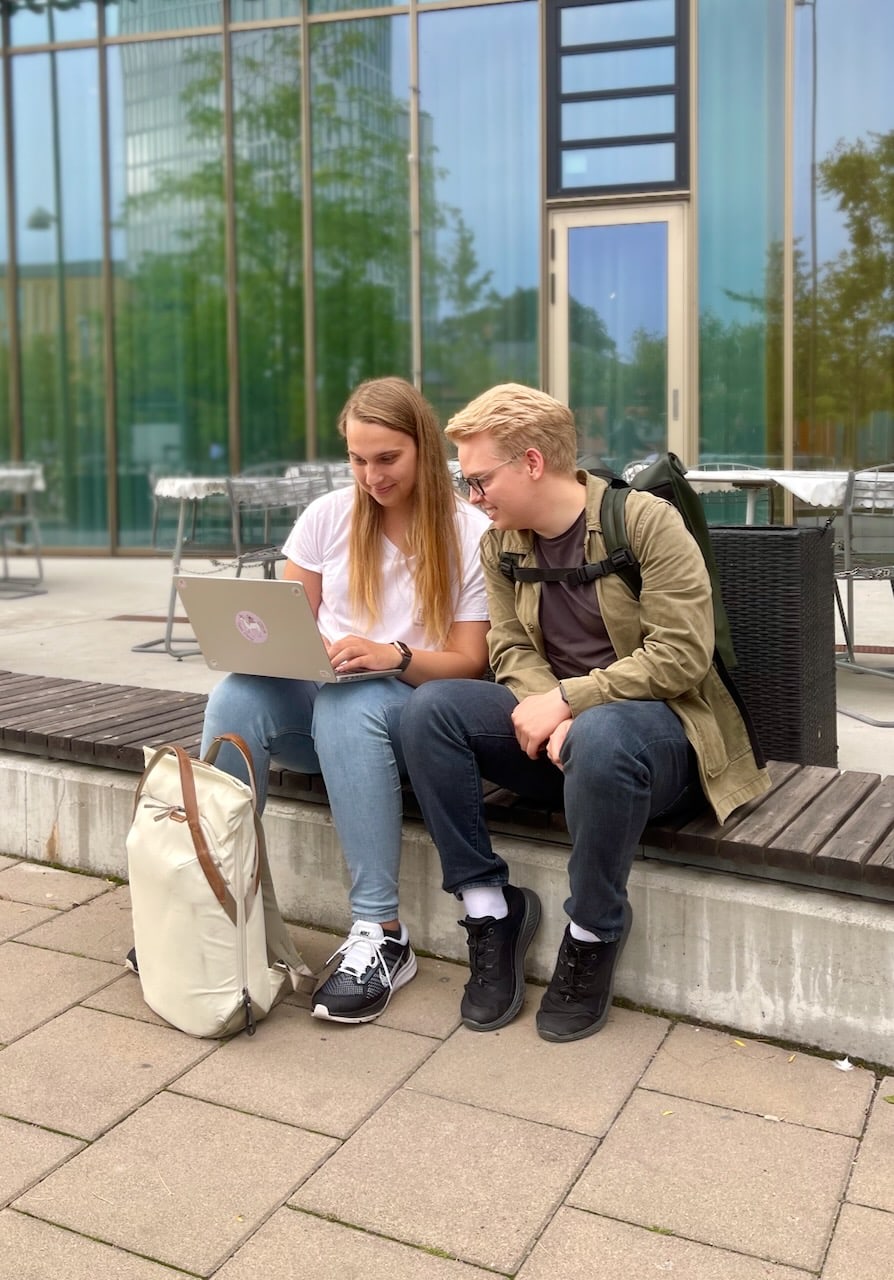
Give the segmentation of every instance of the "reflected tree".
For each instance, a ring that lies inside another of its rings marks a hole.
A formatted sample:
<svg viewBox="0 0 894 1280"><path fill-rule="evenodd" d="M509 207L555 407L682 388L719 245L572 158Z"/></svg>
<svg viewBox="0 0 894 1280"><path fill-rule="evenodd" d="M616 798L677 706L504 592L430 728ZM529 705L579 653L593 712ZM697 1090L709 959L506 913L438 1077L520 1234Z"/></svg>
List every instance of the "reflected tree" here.
<svg viewBox="0 0 894 1280"><path fill-rule="evenodd" d="M843 249L814 272L801 245L796 243L793 258L795 452L802 460L862 466L890 460L894 453L894 135L893 131L849 144L842 142L817 166L820 192L835 201L848 238ZM783 246L779 241L770 247L762 294L726 293L731 301L744 303L756 319L726 323L710 311L702 315L699 338L701 367L712 372L701 386L702 448L779 462L781 457Z"/></svg>

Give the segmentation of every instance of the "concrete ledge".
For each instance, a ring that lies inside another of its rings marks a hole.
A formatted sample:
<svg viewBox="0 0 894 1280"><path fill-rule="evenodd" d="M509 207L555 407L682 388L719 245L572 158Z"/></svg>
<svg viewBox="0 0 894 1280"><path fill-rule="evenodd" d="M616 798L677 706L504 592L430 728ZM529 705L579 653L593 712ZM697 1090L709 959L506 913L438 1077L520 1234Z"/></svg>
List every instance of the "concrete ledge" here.
<svg viewBox="0 0 894 1280"><path fill-rule="evenodd" d="M894 985L891 981L891 957L894 952L894 911L887 905L840 894L649 861L648 856L634 866L629 885L635 924L619 970L616 992L622 998L670 1013L890 1065L894 1032ZM136 777L107 769L60 763L12 753L0 753L0 853L126 879L125 839L133 805ZM347 877L327 807L271 798L265 818L272 871L283 913L288 919L342 934L348 926ZM457 927L458 905L441 890L438 857L421 823L406 822L402 868L402 914L419 949L460 962L465 960L464 933ZM544 920L529 957L530 975L548 981L565 918L567 847L532 839L495 837L518 882L534 888L543 900Z"/></svg>

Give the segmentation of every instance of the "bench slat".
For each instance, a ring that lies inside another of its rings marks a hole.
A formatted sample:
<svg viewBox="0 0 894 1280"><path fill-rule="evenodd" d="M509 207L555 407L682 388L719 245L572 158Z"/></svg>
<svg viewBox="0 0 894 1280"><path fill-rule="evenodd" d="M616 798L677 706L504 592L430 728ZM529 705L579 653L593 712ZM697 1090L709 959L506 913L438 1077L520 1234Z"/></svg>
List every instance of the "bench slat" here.
<svg viewBox="0 0 894 1280"><path fill-rule="evenodd" d="M800 862L805 854L813 855L830 840L830 835L856 814L866 802L871 800L881 781L880 775L846 773L837 775L822 793L821 799L805 808L804 812L768 843L766 860L769 865L784 867L792 865L792 855Z"/></svg>
<svg viewBox="0 0 894 1280"><path fill-rule="evenodd" d="M747 815L725 839L724 843L757 862L765 863L768 848L785 828L804 813L808 807L814 807L822 803L823 794L838 774L836 770L823 766L805 766L767 796L751 813ZM790 849L788 853L789 865L803 866L809 863L810 854L803 849Z"/></svg>
<svg viewBox="0 0 894 1280"><path fill-rule="evenodd" d="M721 842L725 844L741 823L760 805L767 802L799 769L794 763L769 761L768 768L772 788L760 797L743 805L723 824L719 824L710 812L706 812L679 828L674 848L681 851L703 855L715 853Z"/></svg>
<svg viewBox="0 0 894 1280"><path fill-rule="evenodd" d="M875 850L889 839L894 829L894 777L885 777L874 791L869 802L860 807L815 854L816 869L840 876L857 879L862 878L863 869ZM881 860L874 864L874 873L880 875L886 862L883 854Z"/></svg>

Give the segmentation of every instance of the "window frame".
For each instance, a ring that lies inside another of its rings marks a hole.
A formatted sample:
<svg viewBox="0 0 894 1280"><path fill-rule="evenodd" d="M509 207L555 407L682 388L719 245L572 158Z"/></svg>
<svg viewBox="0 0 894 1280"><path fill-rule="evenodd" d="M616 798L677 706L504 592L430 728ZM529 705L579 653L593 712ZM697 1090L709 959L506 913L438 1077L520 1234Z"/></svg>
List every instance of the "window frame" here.
<svg viewBox="0 0 894 1280"><path fill-rule="evenodd" d="M688 190L690 165L689 130L690 67L689 48L689 0L674 0L675 28L673 36L573 46L577 53L612 53L670 47L675 50L675 78L673 83L580 93L562 93L561 79L563 48L561 41L561 23L563 10L581 7L595 7L603 4L634 3L638 0L547 0L546 16L545 75L546 95L547 199L555 199L681 191ZM616 136L609 138L588 138L565 142L562 138L562 108L566 103L610 101L621 99L666 96L670 90L675 98L673 132ZM570 152L597 149L606 151L631 146L665 144L669 142L674 146L674 176L671 180L568 187L562 184L563 157Z"/></svg>

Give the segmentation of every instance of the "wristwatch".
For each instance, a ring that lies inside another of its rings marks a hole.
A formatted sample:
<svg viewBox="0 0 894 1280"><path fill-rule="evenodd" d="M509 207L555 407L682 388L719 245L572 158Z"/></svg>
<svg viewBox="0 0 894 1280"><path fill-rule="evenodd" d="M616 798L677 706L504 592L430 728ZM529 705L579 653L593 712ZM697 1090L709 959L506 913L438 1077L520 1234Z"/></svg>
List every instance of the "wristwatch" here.
<svg viewBox="0 0 894 1280"><path fill-rule="evenodd" d="M403 672L408 668L413 656L412 652L408 646L402 641L397 640L391 642L401 655L401 660L396 669L399 672Z"/></svg>

